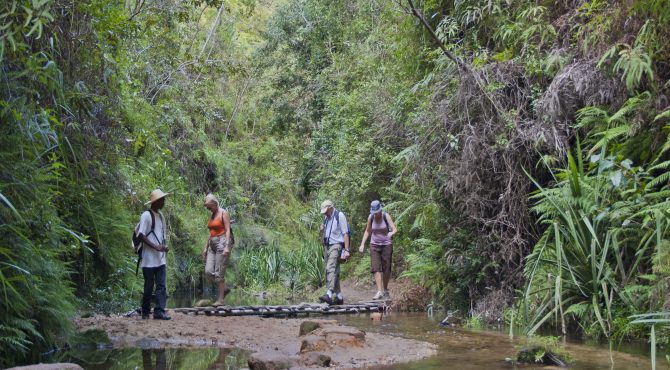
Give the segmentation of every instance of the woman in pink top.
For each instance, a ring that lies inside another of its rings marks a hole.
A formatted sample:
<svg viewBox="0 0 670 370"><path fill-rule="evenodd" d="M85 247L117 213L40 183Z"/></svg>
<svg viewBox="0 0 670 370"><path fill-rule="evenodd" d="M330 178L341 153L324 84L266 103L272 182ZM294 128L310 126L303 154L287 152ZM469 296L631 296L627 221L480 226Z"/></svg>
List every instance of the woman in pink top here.
<svg viewBox="0 0 670 370"><path fill-rule="evenodd" d="M390 299L388 288L388 283L391 275L392 247L392 236L398 231L390 215L382 210L381 204L378 200L374 200L371 204L370 211L370 216L368 219L359 251L364 252L366 241L371 234L370 246L371 266L371 270L374 275L378 290L373 299Z"/></svg>

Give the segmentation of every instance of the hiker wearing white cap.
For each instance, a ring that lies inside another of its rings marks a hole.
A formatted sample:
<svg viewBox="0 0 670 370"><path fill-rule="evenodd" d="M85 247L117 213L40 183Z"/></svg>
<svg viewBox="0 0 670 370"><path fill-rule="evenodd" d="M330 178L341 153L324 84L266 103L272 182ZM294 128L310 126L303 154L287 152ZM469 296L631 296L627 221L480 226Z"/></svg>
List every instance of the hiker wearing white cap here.
<svg viewBox="0 0 670 370"><path fill-rule="evenodd" d="M205 274L212 279L218 284L218 300L212 305L219 306L224 305L224 298L226 293L225 282L225 273L232 245L231 236L230 218L228 212L221 208L217 199L212 193L206 195L204 205L211 213L207 226L210 234L204 249L202 255L206 262L205 269Z"/></svg>
<svg viewBox="0 0 670 370"><path fill-rule="evenodd" d="M340 288L340 259L346 260L349 256L350 236L349 228L346 217L342 212L335 209L332 201L326 200L321 205L320 213L325 217L320 229L323 233L324 253L324 257L326 261L326 275L327 291L325 295L318 298L322 302L334 305L341 305L344 301Z"/></svg>
<svg viewBox="0 0 670 370"><path fill-rule="evenodd" d="M144 281L144 288L142 300L142 319L148 319L150 310L150 303L154 288L156 293L157 303L153 311L153 315L154 319L163 320L170 320L165 311L167 298L166 277L166 253L169 249L166 245L166 226L164 217L160 211L165 206L165 197L169 194L157 189L150 193L150 200L144 205L150 205L150 209L142 213L137 229L138 236L142 242L142 247L141 264Z"/></svg>
<svg viewBox="0 0 670 370"><path fill-rule="evenodd" d="M371 271L374 275L378 291L374 296L372 300L383 299L390 299L388 288L391 272L392 250L393 252L392 240L392 236L398 231L390 215L382 210L381 204L377 199L371 203L370 212L359 250L363 254L367 239L371 235L370 245L371 267Z"/></svg>

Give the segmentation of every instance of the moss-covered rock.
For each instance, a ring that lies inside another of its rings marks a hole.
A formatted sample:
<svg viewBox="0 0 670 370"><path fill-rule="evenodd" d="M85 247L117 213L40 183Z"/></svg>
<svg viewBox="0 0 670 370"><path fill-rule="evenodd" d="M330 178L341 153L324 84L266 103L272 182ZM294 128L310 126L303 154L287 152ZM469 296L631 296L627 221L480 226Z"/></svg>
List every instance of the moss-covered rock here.
<svg viewBox="0 0 670 370"><path fill-rule="evenodd" d="M518 351L517 360L520 363L541 364L551 366L567 367L569 361L566 355L555 352L544 346L537 345L533 346L524 347Z"/></svg>

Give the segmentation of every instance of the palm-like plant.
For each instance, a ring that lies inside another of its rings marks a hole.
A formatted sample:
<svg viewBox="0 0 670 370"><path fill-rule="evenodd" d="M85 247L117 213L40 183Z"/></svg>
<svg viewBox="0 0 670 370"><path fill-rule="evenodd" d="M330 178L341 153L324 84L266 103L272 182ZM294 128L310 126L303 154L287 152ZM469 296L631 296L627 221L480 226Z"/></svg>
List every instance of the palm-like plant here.
<svg viewBox="0 0 670 370"><path fill-rule="evenodd" d="M607 165L600 164L590 174L585 172L581 151L578 146L576 160L568 154L568 168L557 175L558 184L554 188L546 189L537 183L538 191L533 197L537 202L533 210L540 215L540 220L547 228L531 254L527 257L526 272L528 282L523 306L527 324L526 331L530 335L552 318L559 323L564 334L570 320L579 323L585 331L591 331L609 337L613 327L613 307L617 305L636 307L631 291L625 289L627 285L633 283L637 272L653 251L653 245L659 245L668 233L668 212L660 210L668 206L668 201L658 197L659 193L646 190L641 184L639 169L633 169L628 162L598 157L596 162L608 161Z"/></svg>

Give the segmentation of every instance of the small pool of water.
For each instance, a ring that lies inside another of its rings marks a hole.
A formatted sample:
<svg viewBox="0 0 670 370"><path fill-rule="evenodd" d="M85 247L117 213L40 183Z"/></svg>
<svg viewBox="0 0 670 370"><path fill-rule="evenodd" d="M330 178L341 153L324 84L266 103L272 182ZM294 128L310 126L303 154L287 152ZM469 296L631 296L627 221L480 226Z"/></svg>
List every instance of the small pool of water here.
<svg viewBox="0 0 670 370"><path fill-rule="evenodd" d="M247 368L248 352L243 350L232 348L170 348L164 349L154 348L150 349L128 348L120 349L70 350L49 362L74 362L88 370L102 370L141 369L145 370L208 369L217 369L230 370Z"/></svg>
<svg viewBox="0 0 670 370"><path fill-rule="evenodd" d="M514 367L504 360L508 358L515 359L517 351L524 343L524 338L519 337L511 338L505 333L487 330L471 330L459 328L443 328L439 326L440 319L428 317L425 313L391 313L379 321L372 321L368 315L346 315L338 316L338 321L345 325L355 326L363 330L431 342L438 346L438 355L425 360L410 363L375 367L375 369L413 370L452 369L509 369ZM565 343L564 348L572 357L574 362L570 365L570 369L582 370L615 369L651 369L651 363L648 355L637 344L629 348L625 345L620 346L618 351L609 352L607 346L590 344ZM668 369L666 361L660 354L657 363L657 369ZM541 366L524 366L523 369L548 369Z"/></svg>

